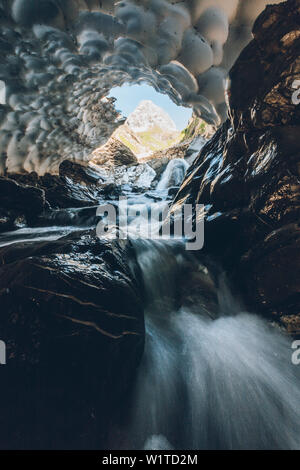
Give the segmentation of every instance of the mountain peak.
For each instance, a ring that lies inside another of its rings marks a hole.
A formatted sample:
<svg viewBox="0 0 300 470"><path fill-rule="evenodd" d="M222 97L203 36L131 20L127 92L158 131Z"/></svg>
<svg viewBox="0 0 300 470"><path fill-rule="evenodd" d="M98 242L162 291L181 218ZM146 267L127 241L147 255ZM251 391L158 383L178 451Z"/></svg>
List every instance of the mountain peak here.
<svg viewBox="0 0 300 470"><path fill-rule="evenodd" d="M142 100L139 104L135 110L127 117L126 123L133 132L145 132L156 127L160 128L165 131L173 132L177 130L176 126L174 122L171 118L168 113L151 101L149 100Z"/></svg>

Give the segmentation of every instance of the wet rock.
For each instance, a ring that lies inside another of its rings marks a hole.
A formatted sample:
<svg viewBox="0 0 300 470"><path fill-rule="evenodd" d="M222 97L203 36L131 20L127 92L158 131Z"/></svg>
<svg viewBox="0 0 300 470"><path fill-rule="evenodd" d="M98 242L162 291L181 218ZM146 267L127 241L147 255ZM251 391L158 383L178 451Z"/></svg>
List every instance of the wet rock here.
<svg viewBox="0 0 300 470"><path fill-rule="evenodd" d="M114 176L116 183L122 185L129 185L137 189L139 188L141 190L150 188L152 182L156 176L155 172L148 164L144 163L144 164L135 165L128 168L123 166L115 170Z"/></svg>
<svg viewBox="0 0 300 470"><path fill-rule="evenodd" d="M136 266L130 246L125 243L100 240L91 232L80 231L57 241L34 243L20 243L1 249L0 290L1 313L0 320L0 333L7 346L7 365L0 369L1 380L0 401L1 431L0 448L100 448L105 445L110 426L117 418L117 405L121 399L124 404L143 351L144 337L144 319L139 284L132 272ZM129 260L133 270L128 268Z"/></svg>
<svg viewBox="0 0 300 470"><path fill-rule="evenodd" d="M101 186L100 191L101 194L110 194L114 196L118 195L122 189L127 189L123 187L128 185L128 189L134 189L139 191L149 189L156 176L155 172L147 163L140 163L142 164L130 165L128 166L124 165L113 167L115 166L109 166L99 167L102 175L106 182L106 183Z"/></svg>
<svg viewBox="0 0 300 470"><path fill-rule="evenodd" d="M99 188L93 184L86 186L66 176L59 176L46 174L40 178L40 184L44 189L47 200L52 208L84 207L97 205L99 201Z"/></svg>
<svg viewBox="0 0 300 470"><path fill-rule="evenodd" d="M90 166L100 173L105 183L101 189L101 193L116 197L120 193L120 186L129 184L131 187L149 189L156 176L156 172L146 163L140 163L134 153L120 141L114 137L111 137L107 143L107 144L95 150L92 155Z"/></svg>
<svg viewBox="0 0 300 470"><path fill-rule="evenodd" d="M280 318L284 325L288 327L289 332L300 335L299 309L300 295L299 287L300 271L300 225L294 223L282 227L268 234L265 238L243 255L241 265L241 269L245 276L249 279L247 283L248 296L255 296L254 302L262 304L265 312L269 314L271 318ZM294 319L292 323L288 320L289 316ZM298 321L294 320L298 317Z"/></svg>
<svg viewBox="0 0 300 470"><path fill-rule="evenodd" d="M1 209L0 210L0 232L4 232L10 230L12 230L14 227L14 222L17 216L16 213L11 212L7 210Z"/></svg>
<svg viewBox="0 0 300 470"><path fill-rule="evenodd" d="M12 209L26 213L33 211L39 213L44 209L45 205L45 195L43 190L30 186L19 184L10 178L0 177L0 191L1 205L3 208Z"/></svg>
<svg viewBox="0 0 300 470"><path fill-rule="evenodd" d="M177 193L179 191L179 187L177 186L173 186L169 188L168 191L168 196L170 197L174 197Z"/></svg>
<svg viewBox="0 0 300 470"><path fill-rule="evenodd" d="M99 201L99 192L104 180L97 168L86 164L81 164L68 160L64 160L59 167L59 175L54 175L47 173L43 176L39 176L34 172L27 174L13 174L9 176L22 184L30 184L44 191L47 202L53 209L75 207L83 207L96 205Z"/></svg>
<svg viewBox="0 0 300 470"><path fill-rule="evenodd" d="M97 149L92 153L91 158L91 162L102 167L103 166L121 166L136 165L138 162L137 158L134 154L129 148L116 138L112 137L105 145Z"/></svg>
<svg viewBox="0 0 300 470"><path fill-rule="evenodd" d="M75 183L79 183L82 185L100 184L104 181L96 166L94 165L92 166L88 164L80 164L69 160L65 160L60 164L59 171L59 176L72 179Z"/></svg>
<svg viewBox="0 0 300 470"><path fill-rule="evenodd" d="M115 198L119 197L122 193L122 187L119 185L117 185L113 182L109 182L101 186L101 195L106 198Z"/></svg>
<svg viewBox="0 0 300 470"><path fill-rule="evenodd" d="M46 205L45 194L44 190L25 184L19 183L10 178L0 177L0 196L1 212L0 216L1 220L0 226L0 230L3 231L7 229L13 228L15 220L20 216L24 216L29 222L34 220L45 209Z"/></svg>
<svg viewBox="0 0 300 470"><path fill-rule="evenodd" d="M291 0L282 4L269 6L256 21L253 32L255 38L244 50L230 72L231 86L229 93L229 118L204 147L189 170L173 205L173 212L184 203L197 203L206 205L205 243L204 250L218 258L245 295L249 307L282 323L292 333L299 333L300 321L299 225L300 217L300 182L299 178L300 150L299 136L300 128L300 109L292 100L294 79L300 79L300 37L293 32L300 30L300 10L299 1Z"/></svg>
<svg viewBox="0 0 300 470"><path fill-rule="evenodd" d="M94 163L82 164L67 160L61 163L59 170L59 175L55 175L47 173L43 176L39 176L34 172L26 174L11 174L10 178L22 185L30 185L44 192L46 201L46 206L52 210L72 208L80 208L96 206L106 198L118 198L122 191L122 185L129 185L138 189L150 188L151 184L155 177L155 172L150 166L145 163L141 164L136 164L136 157L134 157L134 165L130 159L127 164L120 164L122 161L117 159L118 163L114 164L110 163L99 165ZM123 161L127 162L126 152L122 154L123 150L119 149L120 153L118 159L122 155Z"/></svg>
<svg viewBox="0 0 300 470"><path fill-rule="evenodd" d="M230 72L230 79L235 86L231 86L230 95L230 115L236 131L242 131L248 128L264 129L270 127L285 125L299 125L300 109L292 102L292 97L295 90L293 83L300 78L300 59L299 52L300 44L299 25L300 9L298 0L290 0L277 5L269 5L255 22L253 29L254 40L245 48Z"/></svg>

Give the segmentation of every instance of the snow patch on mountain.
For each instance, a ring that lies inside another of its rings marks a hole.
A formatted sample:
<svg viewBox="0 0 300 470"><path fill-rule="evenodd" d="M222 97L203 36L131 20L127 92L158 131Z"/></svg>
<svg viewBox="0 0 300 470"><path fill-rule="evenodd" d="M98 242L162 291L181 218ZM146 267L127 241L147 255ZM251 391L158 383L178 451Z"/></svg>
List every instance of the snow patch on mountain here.
<svg viewBox="0 0 300 470"><path fill-rule="evenodd" d="M130 129L134 132L146 132L152 129L158 127L165 131L170 132L176 132L177 130L176 126L174 122L168 114L161 108L149 100L143 100L137 107L128 117L126 122Z"/></svg>

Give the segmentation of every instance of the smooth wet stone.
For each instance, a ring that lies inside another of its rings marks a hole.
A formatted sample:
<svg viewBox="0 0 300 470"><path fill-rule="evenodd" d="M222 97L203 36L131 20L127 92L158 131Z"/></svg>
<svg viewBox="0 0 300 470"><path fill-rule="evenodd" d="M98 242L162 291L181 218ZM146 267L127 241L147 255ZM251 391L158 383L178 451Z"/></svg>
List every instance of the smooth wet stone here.
<svg viewBox="0 0 300 470"><path fill-rule="evenodd" d="M30 185L19 183L10 178L0 177L0 201L2 218L0 215L2 221L0 224L0 230L4 231L8 229L13 228L15 220L19 217L25 216L28 221L34 220L47 206L44 190Z"/></svg>
<svg viewBox="0 0 300 470"><path fill-rule="evenodd" d="M0 427L0 448L47 448L102 448L108 438L110 426L117 418L120 400L125 405L143 350L144 340L144 321L139 282L129 267L129 259L133 270L137 269L131 247L126 243L100 241L92 232L76 232L57 241L34 243L18 243L1 249L0 288L1 313L0 318L0 338L5 341L7 349L7 365L0 368L0 422L6 423Z"/></svg>
<svg viewBox="0 0 300 470"><path fill-rule="evenodd" d="M87 185L83 185L79 182L74 181L71 177L65 176L60 176L45 174L41 179L41 184L44 189L47 200L52 208L59 208L82 207L98 205L99 200L99 187L93 184Z"/></svg>
<svg viewBox="0 0 300 470"><path fill-rule="evenodd" d="M59 171L59 176L64 177L71 178L74 182L79 183L83 185L100 184L103 182L103 178L95 165L93 166L86 164L79 163L70 161L71 160L65 160L60 164Z"/></svg>

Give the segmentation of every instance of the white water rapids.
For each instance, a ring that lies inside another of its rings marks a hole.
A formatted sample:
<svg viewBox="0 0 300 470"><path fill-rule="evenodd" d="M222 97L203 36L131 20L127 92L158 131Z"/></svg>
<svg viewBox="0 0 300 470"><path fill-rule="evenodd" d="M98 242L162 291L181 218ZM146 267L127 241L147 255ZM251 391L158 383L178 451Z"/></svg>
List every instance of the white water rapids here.
<svg viewBox="0 0 300 470"><path fill-rule="evenodd" d="M180 271L188 257L183 244L140 240L135 242L139 264L143 272L148 299L146 310L146 347L136 386L131 428L132 447L150 449L300 449L300 368L292 364L291 339L286 337L258 316L242 312L239 303L234 300L224 282L218 287L218 310L215 319L204 310L200 296L192 306L181 305L179 309L173 304L180 286L176 282L176 270Z"/></svg>

